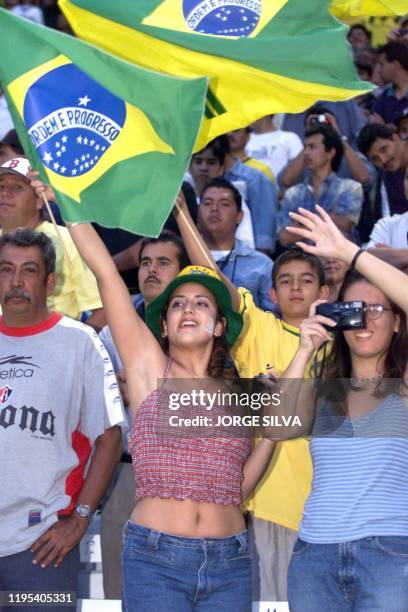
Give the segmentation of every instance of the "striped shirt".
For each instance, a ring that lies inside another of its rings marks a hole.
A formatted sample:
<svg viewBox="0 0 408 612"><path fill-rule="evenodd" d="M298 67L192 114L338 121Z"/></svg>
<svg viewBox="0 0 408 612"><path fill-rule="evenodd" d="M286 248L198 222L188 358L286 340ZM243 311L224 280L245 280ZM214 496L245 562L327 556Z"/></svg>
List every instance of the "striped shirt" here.
<svg viewBox="0 0 408 612"><path fill-rule="evenodd" d="M311 493L305 505L299 536L302 540L313 543L334 543L350 541L371 536L408 536L408 412L406 402L396 394L391 394L376 408L369 413L357 419L336 415L326 405L322 407L316 419L313 437L310 444L314 473Z"/></svg>

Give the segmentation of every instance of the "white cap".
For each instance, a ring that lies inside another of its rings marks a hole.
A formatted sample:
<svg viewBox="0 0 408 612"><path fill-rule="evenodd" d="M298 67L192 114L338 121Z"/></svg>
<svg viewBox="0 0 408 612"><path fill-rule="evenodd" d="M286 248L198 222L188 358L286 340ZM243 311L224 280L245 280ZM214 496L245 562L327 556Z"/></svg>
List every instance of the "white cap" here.
<svg viewBox="0 0 408 612"><path fill-rule="evenodd" d="M9 160L0 166L0 174L4 174L8 173L15 174L23 177L29 181L28 175L30 167L30 161L26 158L21 157L17 157Z"/></svg>

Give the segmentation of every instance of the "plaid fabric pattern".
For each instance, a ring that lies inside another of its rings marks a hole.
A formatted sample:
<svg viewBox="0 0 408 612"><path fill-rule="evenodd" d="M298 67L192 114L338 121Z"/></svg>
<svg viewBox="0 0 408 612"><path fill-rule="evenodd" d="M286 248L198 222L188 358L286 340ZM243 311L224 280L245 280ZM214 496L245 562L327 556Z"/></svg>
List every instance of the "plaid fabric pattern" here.
<svg viewBox="0 0 408 612"><path fill-rule="evenodd" d="M251 451L252 443L250 437L229 435L225 431L218 433L203 427L191 428L169 427L169 416L176 414L169 409L169 399L170 391L161 387L148 396L139 407L129 438L129 448L132 458L136 483L136 498L151 497L189 499L194 501L239 506L242 502L241 488L243 479L243 466ZM186 409L176 411L179 418L186 415Z"/></svg>

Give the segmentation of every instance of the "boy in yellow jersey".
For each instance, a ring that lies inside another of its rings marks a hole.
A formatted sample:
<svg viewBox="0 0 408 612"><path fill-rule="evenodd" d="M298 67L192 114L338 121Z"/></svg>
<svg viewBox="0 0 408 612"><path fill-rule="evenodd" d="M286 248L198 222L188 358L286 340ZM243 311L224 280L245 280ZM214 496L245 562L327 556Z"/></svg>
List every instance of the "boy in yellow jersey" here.
<svg viewBox="0 0 408 612"><path fill-rule="evenodd" d="M282 254L275 262L273 272L271 298L279 307L282 314L282 320L273 313L264 311L255 306L251 293L244 289L237 289L225 277L233 300L234 308L242 313L244 320L244 327L232 350L234 362L240 376L248 378L273 372L281 375L290 362L298 347L299 327L303 319L307 317L310 306L316 299L327 299L329 291L324 282L324 272L319 259L304 252L298 248L293 248ZM287 601L286 588L287 570L304 504L309 493L312 476L312 467L307 441L302 439L279 443L267 472L248 503L254 517L254 536L259 565L260 588L253 597L262 601ZM183 199L178 196L175 214L190 260L196 265L208 265L211 255L199 235L194 236L191 230L193 223L189 220ZM200 241L202 249L198 246L197 237Z"/></svg>

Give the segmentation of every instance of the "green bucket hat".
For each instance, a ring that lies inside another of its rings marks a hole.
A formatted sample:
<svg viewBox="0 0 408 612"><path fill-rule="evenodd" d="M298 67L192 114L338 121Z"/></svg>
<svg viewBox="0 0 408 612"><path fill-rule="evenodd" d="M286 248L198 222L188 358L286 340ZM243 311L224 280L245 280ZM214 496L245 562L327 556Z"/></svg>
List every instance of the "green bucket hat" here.
<svg viewBox="0 0 408 612"><path fill-rule="evenodd" d="M227 287L216 272L212 269L200 266L187 266L169 284L166 288L154 301L150 303L146 309L145 316L146 323L157 338L161 336L160 323L162 313L174 289L183 284L191 282L201 284L211 291L215 297L220 311L227 321L226 336L227 342L230 347L235 343L242 329L243 323L242 315L233 310L231 297Z"/></svg>

